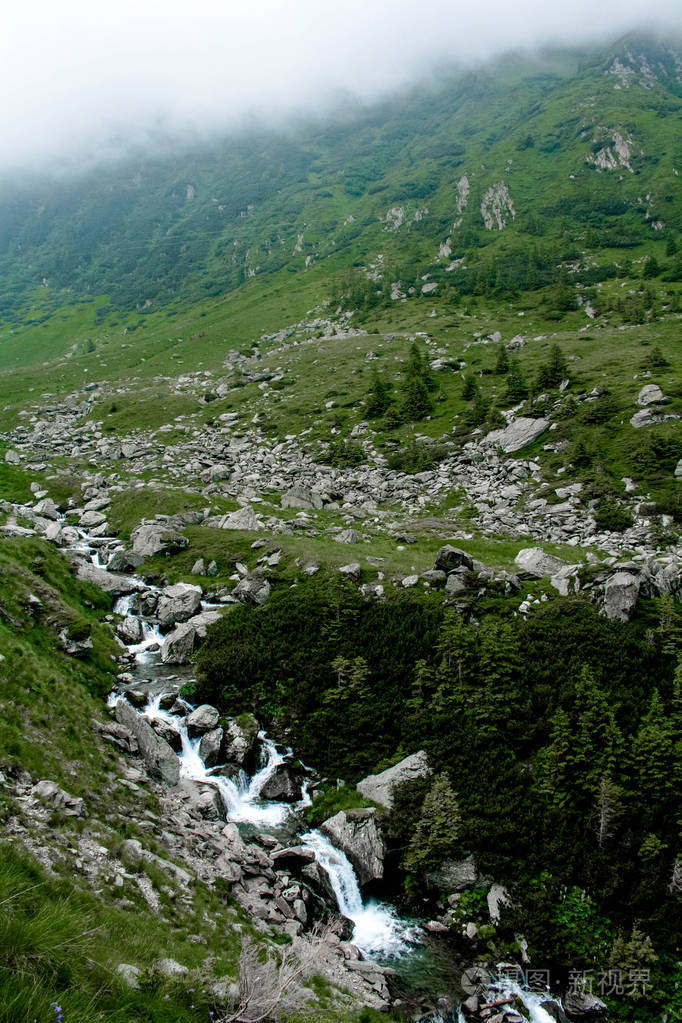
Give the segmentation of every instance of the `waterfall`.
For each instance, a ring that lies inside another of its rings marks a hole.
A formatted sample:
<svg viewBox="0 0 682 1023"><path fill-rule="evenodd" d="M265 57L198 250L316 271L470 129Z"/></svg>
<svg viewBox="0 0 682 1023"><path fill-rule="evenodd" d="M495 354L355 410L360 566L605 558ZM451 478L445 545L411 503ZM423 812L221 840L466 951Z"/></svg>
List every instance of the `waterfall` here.
<svg viewBox="0 0 682 1023"><path fill-rule="evenodd" d="M136 655L137 660L145 659L140 655L144 655L150 647L159 646L163 643L163 636L158 625L150 623L140 619L143 637L139 643L128 646L128 650Z"/></svg>
<svg viewBox="0 0 682 1023"><path fill-rule="evenodd" d="M328 874L340 911L354 923L353 942L365 953L372 953L387 957L404 952L415 939L415 930L399 918L391 908L373 900L364 904L355 871L345 854L337 848L320 831L311 831L302 836L302 844L314 852L319 863Z"/></svg>
<svg viewBox="0 0 682 1023"><path fill-rule="evenodd" d="M523 987L510 978L504 978L494 984L494 990L505 996L515 996L521 1001L527 1011L529 1020L533 1023L555 1023L555 1017L542 1007L541 1003L548 1000L555 1001L549 993L535 992Z"/></svg>
<svg viewBox="0 0 682 1023"><path fill-rule="evenodd" d="M236 780L213 773L214 769L207 769L199 754L200 738L190 739L183 720L160 709L161 693L144 708L143 713L150 720L161 720L168 724L181 736L182 748L179 755L181 776L215 787L220 793L229 818L233 822L250 824L260 827L278 827L292 811L288 804L261 801L259 797L263 787L279 765L284 762L285 757L279 753L271 740L265 740L264 747L267 758L265 765L249 780L244 771Z"/></svg>

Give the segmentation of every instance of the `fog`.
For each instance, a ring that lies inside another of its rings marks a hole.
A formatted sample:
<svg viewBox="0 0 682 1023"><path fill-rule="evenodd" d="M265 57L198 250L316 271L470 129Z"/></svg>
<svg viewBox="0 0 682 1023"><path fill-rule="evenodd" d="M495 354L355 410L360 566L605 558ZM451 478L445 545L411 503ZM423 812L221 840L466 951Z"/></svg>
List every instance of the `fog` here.
<svg viewBox="0 0 682 1023"><path fill-rule="evenodd" d="M326 106L345 101L368 102L453 63L470 65L514 48L526 49L610 39L636 28L682 32L681 0L524 0L419 0L201 0L119 0L105 5L74 0L13 0L3 12L0 36L0 168L29 167L42 172L65 162L79 165L161 137L202 135L259 122L280 124L293 114L323 111Z"/></svg>

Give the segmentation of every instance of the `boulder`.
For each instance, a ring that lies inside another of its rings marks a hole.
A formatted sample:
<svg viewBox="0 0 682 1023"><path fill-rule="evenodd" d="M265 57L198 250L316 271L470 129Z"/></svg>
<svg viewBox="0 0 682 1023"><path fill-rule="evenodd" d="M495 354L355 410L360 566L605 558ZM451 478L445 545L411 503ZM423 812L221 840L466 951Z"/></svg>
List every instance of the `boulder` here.
<svg viewBox="0 0 682 1023"><path fill-rule="evenodd" d="M92 529L102 525L106 522L106 515L105 515L98 511L87 511L80 517L79 525L83 530Z"/></svg>
<svg viewBox="0 0 682 1023"><path fill-rule="evenodd" d="M519 450L534 441L546 431L549 425L548 420L522 417L515 420L505 428L492 431L485 438L486 442L501 448L505 453L511 453Z"/></svg>
<svg viewBox="0 0 682 1023"><path fill-rule="evenodd" d="M131 535L133 552L143 557L150 557L160 553L175 553L188 547L189 541L177 531L162 523L154 523L142 524L135 529Z"/></svg>
<svg viewBox="0 0 682 1023"><path fill-rule="evenodd" d="M138 644L142 639L142 625L140 619L133 616L126 616L116 624L116 633L126 645Z"/></svg>
<svg viewBox="0 0 682 1023"><path fill-rule="evenodd" d="M605 615L609 618L625 622L629 621L636 604L641 584L640 578L626 571L619 571L609 578L604 586L603 609Z"/></svg>
<svg viewBox="0 0 682 1023"><path fill-rule="evenodd" d="M107 565L107 570L111 572L127 573L132 572L144 563L144 559L141 555L136 554L131 551L118 550L113 553Z"/></svg>
<svg viewBox="0 0 682 1023"><path fill-rule="evenodd" d="M251 506L247 505L237 510L223 516L218 516L207 520L206 525L229 530L258 531L261 529L261 524L254 510Z"/></svg>
<svg viewBox="0 0 682 1023"><path fill-rule="evenodd" d="M243 767L252 759L258 739L259 728L258 721L250 714L246 713L235 719L230 719L225 727L224 748L225 760Z"/></svg>
<svg viewBox="0 0 682 1023"><path fill-rule="evenodd" d="M448 859L439 864L438 868L428 873L426 877L429 884L440 891L450 893L456 893L481 886L484 882L472 854L460 860Z"/></svg>
<svg viewBox="0 0 682 1023"><path fill-rule="evenodd" d="M232 596L242 603L250 603L258 605L264 604L268 599L270 595L270 585L267 579L261 577L255 576L248 578L242 579L232 592Z"/></svg>
<svg viewBox="0 0 682 1023"><path fill-rule="evenodd" d="M194 616L201 607L202 587L184 583L178 583L164 589L158 601L157 608L157 617L161 625L168 625L185 621Z"/></svg>
<svg viewBox="0 0 682 1023"><path fill-rule="evenodd" d="M87 817L83 798L75 797L60 788L54 781L43 779L32 788L32 795L37 799L53 808L64 816L77 817Z"/></svg>
<svg viewBox="0 0 682 1023"><path fill-rule="evenodd" d="M432 587L437 588L445 586L447 579L445 571L436 568L425 571L422 575L422 579Z"/></svg>
<svg viewBox="0 0 682 1023"><path fill-rule="evenodd" d="M281 506L283 509L290 508L298 508L308 510L322 509L323 501L321 495L317 492L304 487L297 486L282 494L281 499Z"/></svg>
<svg viewBox="0 0 682 1023"><path fill-rule="evenodd" d="M70 635L68 629L64 628L58 634L58 638L60 646L64 652L73 657L80 658L87 656L93 648L93 641L89 634L84 636L74 636Z"/></svg>
<svg viewBox="0 0 682 1023"><path fill-rule="evenodd" d="M321 824L321 831L330 837L336 846L346 854L356 872L361 885L381 879L385 870L383 862L386 852L385 844L377 823L375 808L352 811L341 811Z"/></svg>
<svg viewBox="0 0 682 1023"><path fill-rule="evenodd" d="M182 749L182 741L180 733L164 720L160 719L155 719L150 723L156 734L166 741L171 748L178 754Z"/></svg>
<svg viewBox="0 0 682 1023"><path fill-rule="evenodd" d="M185 664L189 662L194 651L206 635L207 627L220 619L220 612L208 611L195 616L187 622L179 624L164 640L161 650L161 658L164 663L175 664Z"/></svg>
<svg viewBox="0 0 682 1023"><path fill-rule="evenodd" d="M34 512L41 517L56 521L59 516L56 506L53 500L49 498L44 498L34 505Z"/></svg>
<svg viewBox="0 0 682 1023"><path fill-rule="evenodd" d="M14 465L19 465L21 461L21 456L17 452L12 449L8 449L5 453L4 459L7 464Z"/></svg>
<svg viewBox="0 0 682 1023"><path fill-rule="evenodd" d="M196 575L200 575L202 576L206 574L206 567L204 557L200 557L202 558L197 559L193 565L191 570L191 574Z"/></svg>
<svg viewBox="0 0 682 1023"><path fill-rule="evenodd" d="M566 563L557 557L548 554L540 547L522 549L515 558L515 562L521 570L537 578L556 575L564 568Z"/></svg>
<svg viewBox="0 0 682 1023"><path fill-rule="evenodd" d="M630 420L631 426L636 429L645 427L672 420L679 419L678 415L674 413L664 413L653 407L646 407L633 415Z"/></svg>
<svg viewBox="0 0 682 1023"><path fill-rule="evenodd" d="M655 384L646 384L641 390L637 399L637 404L641 407L645 407L654 404L660 403L665 401L663 393L660 387Z"/></svg>
<svg viewBox="0 0 682 1023"><path fill-rule="evenodd" d="M566 1014L573 1020L581 1021L598 1019L605 1016L608 1007L600 999L585 991L580 991L574 988L569 988L562 1000Z"/></svg>
<svg viewBox="0 0 682 1023"><path fill-rule="evenodd" d="M190 738L210 732L217 729L220 716L219 711L214 707L210 705L204 704L192 711L187 717L185 721L188 735Z"/></svg>
<svg viewBox="0 0 682 1023"><path fill-rule="evenodd" d="M270 776L260 791L260 797L270 801L293 803L299 801L302 795L302 789L300 777L289 765L282 765Z"/></svg>
<svg viewBox="0 0 682 1023"><path fill-rule="evenodd" d="M448 574L458 568L462 567L468 570L473 570L473 559L464 551L450 545L446 545L437 552L434 569Z"/></svg>
<svg viewBox="0 0 682 1023"><path fill-rule="evenodd" d="M222 727L217 727L203 734L199 746L199 754L205 765L208 768L216 766L219 762L224 733Z"/></svg>
<svg viewBox="0 0 682 1023"><path fill-rule="evenodd" d="M363 796L387 808L391 808L393 787L407 781L428 776L431 772L425 751L420 751L405 758L397 764L378 774L369 776L358 782L356 788Z"/></svg>
<svg viewBox="0 0 682 1023"><path fill-rule="evenodd" d="M136 591L139 587L138 581L130 577L110 573L105 569L84 561L78 563L76 571L77 576L80 580L88 582L96 586L102 590L115 596L125 595Z"/></svg>
<svg viewBox="0 0 682 1023"><path fill-rule="evenodd" d="M119 698L116 704L115 711L116 720L132 733L137 741L140 753L152 775L159 778L169 785L177 785L179 778L179 761L174 751L166 741L156 734L147 720L139 714L135 710L125 699Z"/></svg>

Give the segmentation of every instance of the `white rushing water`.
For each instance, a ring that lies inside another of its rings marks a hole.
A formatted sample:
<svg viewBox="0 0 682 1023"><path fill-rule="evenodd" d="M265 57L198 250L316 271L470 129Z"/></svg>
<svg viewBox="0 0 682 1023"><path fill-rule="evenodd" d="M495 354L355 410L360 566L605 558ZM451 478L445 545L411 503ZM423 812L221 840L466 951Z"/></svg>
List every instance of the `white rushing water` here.
<svg viewBox="0 0 682 1023"><path fill-rule="evenodd" d="M213 786L220 792L229 820L238 823L247 823L262 827L276 827L282 823L291 811L291 806L284 804L260 800L260 794L267 781L286 758L277 751L275 744L261 733L261 739L266 757L264 765L250 780L244 771L237 776L237 780L213 773L213 769L207 769L199 754L200 738L191 739L181 718L160 709L161 694L152 699L142 712L151 720L162 720L180 734L182 749L179 755L181 776Z"/></svg>
<svg viewBox="0 0 682 1023"><path fill-rule="evenodd" d="M355 871L345 854L337 848L320 831L311 831L302 836L302 844L314 852L318 861L328 874L340 911L354 923L353 941L363 952L389 956L404 953L415 938L414 928L400 919L392 908L372 900L364 904Z"/></svg>
<svg viewBox="0 0 682 1023"><path fill-rule="evenodd" d="M301 801L294 805L261 799L261 792L268 781L294 751L283 753L263 732L258 733L263 753L261 768L250 778L243 770L232 778L219 774L216 768L207 768L199 753L201 737L189 738L183 718L160 708L162 693L152 697L141 713L148 719L162 721L180 735L181 750L178 754L181 777L213 786L220 794L227 819L232 822L263 828L279 828L292 813L299 813L312 803L308 782L304 782ZM365 954L388 957L404 953L415 940L416 929L400 919L392 908L375 901L364 903L356 875L347 857L319 832L310 830L302 839L303 844L314 852L318 861L329 877L340 911L354 923L353 941ZM135 617L142 626L142 641L126 646L139 663L145 661L150 669L156 658L156 652L164 638L158 625L131 613L134 597L131 593L117 599L113 608L116 614ZM121 694L111 694L108 706L114 706ZM203 602L202 609L209 606L207 602ZM102 564L99 557L93 563Z"/></svg>
<svg viewBox="0 0 682 1023"><path fill-rule="evenodd" d="M531 1023L556 1023L555 1017L542 1007L541 1003L548 1000L556 1001L549 993L543 993L529 990L510 978L505 978L495 984L494 991L497 997L516 996L523 1004Z"/></svg>

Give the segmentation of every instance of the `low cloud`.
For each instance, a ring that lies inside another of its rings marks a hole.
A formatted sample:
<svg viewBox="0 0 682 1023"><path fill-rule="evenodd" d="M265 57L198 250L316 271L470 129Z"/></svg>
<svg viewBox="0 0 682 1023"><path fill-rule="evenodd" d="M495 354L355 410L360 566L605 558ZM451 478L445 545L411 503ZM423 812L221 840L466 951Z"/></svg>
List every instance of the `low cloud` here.
<svg viewBox="0 0 682 1023"><path fill-rule="evenodd" d="M682 32L682 10L678 0L575 0L570 4L553 0L468 0L251 0L182 0L121 0L106 4L25 0L8 5L0 38L0 166L49 170L66 161L76 163L114 154L161 136L195 133L199 136L260 120L275 124L302 110L316 112L344 96L367 102L451 63L475 63L506 50L611 38L635 28Z"/></svg>

